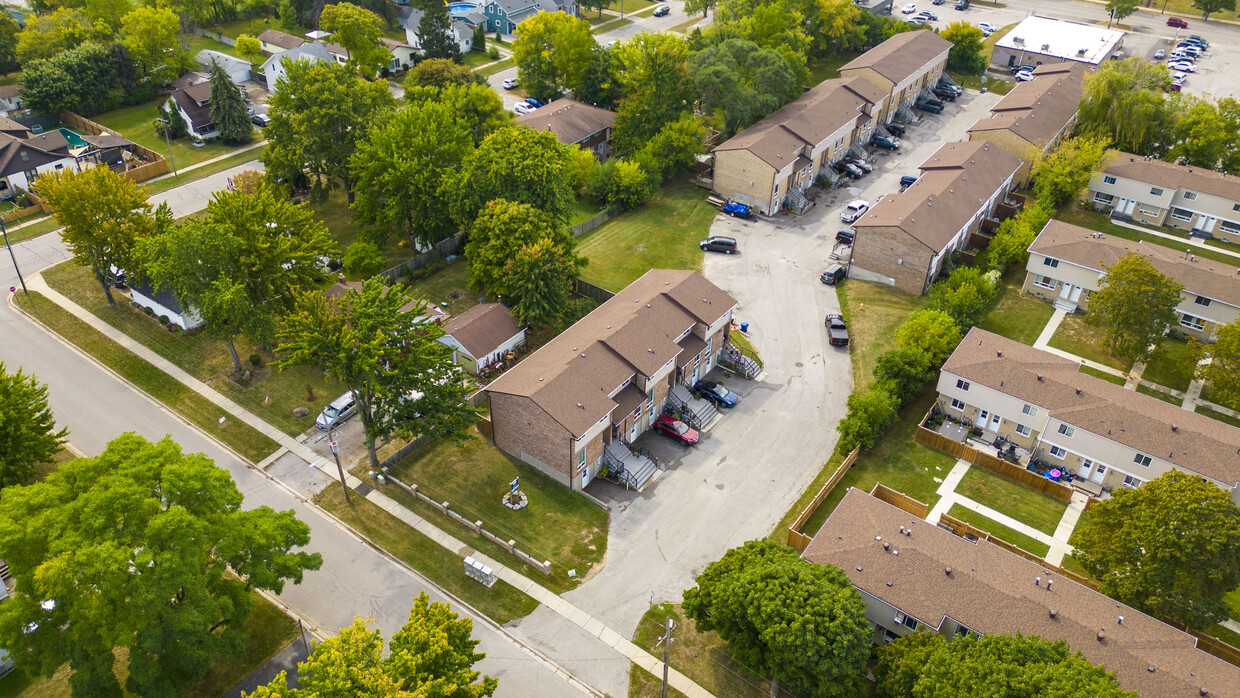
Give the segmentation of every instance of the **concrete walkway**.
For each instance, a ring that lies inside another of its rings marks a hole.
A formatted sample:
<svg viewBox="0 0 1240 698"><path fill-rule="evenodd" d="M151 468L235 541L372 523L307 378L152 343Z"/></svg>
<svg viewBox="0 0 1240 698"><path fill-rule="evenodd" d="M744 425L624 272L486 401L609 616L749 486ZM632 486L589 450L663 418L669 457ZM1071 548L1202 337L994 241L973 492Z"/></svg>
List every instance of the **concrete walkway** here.
<svg viewBox="0 0 1240 698"><path fill-rule="evenodd" d="M1066 316L1068 312L1061 308L1056 308L1046 325L1033 344L1034 348L1046 350L1049 346L1049 342Z"/></svg>
<svg viewBox="0 0 1240 698"><path fill-rule="evenodd" d="M291 452L336 480L339 476L334 462L319 456L311 448L272 426L220 393L51 288L39 273L27 281L30 290L39 292L84 322L232 415L280 444L282 451ZM630 661L658 676L663 670L663 663L577 607L500 562L478 552L471 552L472 556L495 571L498 577L583 629ZM456 555L472 548L380 492L369 487L361 487L359 494L365 490L365 498ZM710 696L710 692L672 668L669 673L669 684L689 696ZM346 486L357 491L364 483L346 472ZM589 685L565 672L565 680L577 680L583 688ZM590 687L589 692L599 693Z"/></svg>
<svg viewBox="0 0 1240 698"><path fill-rule="evenodd" d="M971 466L969 462L963 459L959 459L952 469L936 491L940 495L940 499L928 513L925 520L930 523L937 524L940 520L942 515L946 513L956 501L955 489Z"/></svg>
<svg viewBox="0 0 1240 698"><path fill-rule="evenodd" d="M1139 361L1134 363L1132 368L1126 377L1124 388L1128 390L1136 390L1137 386L1141 383L1141 377L1148 364Z"/></svg>
<svg viewBox="0 0 1240 698"><path fill-rule="evenodd" d="M1057 308L1033 345L1033 347L1082 364L1096 370L1127 379L1129 375L1115 368L1086 359L1066 351L1049 346L1049 342L1066 316L1068 311Z"/></svg>
<svg viewBox="0 0 1240 698"><path fill-rule="evenodd" d="M1068 542L1088 502L1088 497L1083 493L1078 491L1073 493L1070 501L1053 535L1049 550L1044 559L1049 563L1056 566L1060 566L1065 555L1071 553L1073 549Z"/></svg>

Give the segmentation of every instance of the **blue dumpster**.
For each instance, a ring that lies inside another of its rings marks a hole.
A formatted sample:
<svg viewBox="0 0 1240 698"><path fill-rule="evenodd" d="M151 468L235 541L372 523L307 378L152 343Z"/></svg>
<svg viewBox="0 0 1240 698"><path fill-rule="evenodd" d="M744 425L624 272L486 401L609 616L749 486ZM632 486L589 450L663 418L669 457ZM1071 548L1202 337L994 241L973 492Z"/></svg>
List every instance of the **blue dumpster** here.
<svg viewBox="0 0 1240 698"><path fill-rule="evenodd" d="M749 322L742 322L740 325L740 332L748 334Z"/></svg>

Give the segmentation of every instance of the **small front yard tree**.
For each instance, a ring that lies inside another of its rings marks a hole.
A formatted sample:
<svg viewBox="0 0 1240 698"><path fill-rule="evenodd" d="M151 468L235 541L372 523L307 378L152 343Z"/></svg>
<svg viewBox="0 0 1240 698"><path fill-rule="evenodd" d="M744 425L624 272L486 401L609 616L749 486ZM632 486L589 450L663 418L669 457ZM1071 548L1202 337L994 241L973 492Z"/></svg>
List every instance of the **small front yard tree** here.
<svg viewBox="0 0 1240 698"><path fill-rule="evenodd" d="M1112 22L1119 22L1136 12L1139 6L1139 0L1108 0L1105 6L1109 14L1108 27L1109 29Z"/></svg>
<svg viewBox="0 0 1240 698"><path fill-rule="evenodd" d="M300 689L289 689L285 672L250 694L251 698L318 698L324 696L358 696L366 698L380 698L390 696L432 696L448 698L483 698L494 694L498 681L473 669L473 665L487 656L474 650L480 641L471 639L472 620L459 618L444 602L430 602L426 592L415 598L408 621L392 638L388 645L388 657L383 657L383 638L378 630L368 630L366 621L359 618L337 635L317 644L309 658L298 665Z"/></svg>
<svg viewBox="0 0 1240 698"><path fill-rule="evenodd" d="M450 33L452 24L447 5L440 0L418 0L417 4L423 13L418 29L418 36L422 43L422 54L424 58L439 58L460 62L460 48Z"/></svg>
<svg viewBox="0 0 1240 698"><path fill-rule="evenodd" d="M7 487L0 502L0 553L15 577L17 592L0 607L0 643L26 672L49 677L68 662L73 696L122 696L114 649L128 648L127 692L139 695L186 695L218 656L241 654L245 646L244 624L252 607L251 589L281 593L286 582L300 583L304 572L321 567L320 554L294 551L310 544L309 528L290 511L278 512L266 506L243 510L243 497L228 473L201 454L186 455L169 437L155 443L127 433L112 441L100 456L70 461L40 484Z"/></svg>
<svg viewBox="0 0 1240 698"><path fill-rule="evenodd" d="M1235 409L1240 409L1240 320L1218 328L1217 341L1209 347L1211 362L1204 370L1204 378L1211 384L1213 400Z"/></svg>
<svg viewBox="0 0 1240 698"><path fill-rule="evenodd" d="M839 453L846 454L858 447L865 449L872 448L885 431L897 421L900 401L890 390L893 386L880 382L865 389L852 392L847 399L848 411L837 427L840 437L837 447Z"/></svg>
<svg viewBox="0 0 1240 698"><path fill-rule="evenodd" d="M171 212L164 205L153 212L142 187L106 167L92 167L77 173L68 169L49 172L37 177L36 185L45 203L50 207L57 222L64 228L62 236L77 263L89 267L103 291L110 307L116 305L111 292L113 267L125 270L133 270L135 242L167 227L171 220Z"/></svg>
<svg viewBox="0 0 1240 698"><path fill-rule="evenodd" d="M237 86L223 69L212 60L210 71L210 115L219 132L219 138L230 144L237 144L249 139L253 130L253 125L248 117L246 102Z"/></svg>
<svg viewBox="0 0 1240 698"><path fill-rule="evenodd" d="M722 109L726 131L732 133L755 122L801 94L802 90L794 70L779 52L773 49L760 47L750 40L731 39L693 53L687 62L699 95L699 103L703 112L709 114Z"/></svg>
<svg viewBox="0 0 1240 698"><path fill-rule="evenodd" d="M413 301L412 292L401 283L387 288L380 279L369 279L358 289L351 289L342 297L328 299L321 291L302 294L279 332L278 368L303 365L320 367L353 391L362 423L371 467L378 471L377 442L394 434L428 433L440 438L462 438L474 420L476 411L465 402L466 390L460 368L452 362L451 348L435 340L444 333L436 324L419 319L425 312L424 300L405 310Z"/></svg>
<svg viewBox="0 0 1240 698"><path fill-rule="evenodd" d="M895 337L898 345L902 347L914 348L923 352L929 359L931 368L937 368L949 357L963 337L960 327L950 315L940 310L921 310L913 313L897 328Z"/></svg>
<svg viewBox="0 0 1240 698"><path fill-rule="evenodd" d="M981 29L970 23L962 20L953 22L942 30L941 36L953 44L949 52L948 65L953 69L964 73L977 74L985 70L987 62Z"/></svg>
<svg viewBox="0 0 1240 698"><path fill-rule="evenodd" d="M1090 521L1078 529L1072 538L1076 559L1098 580L1104 593L1150 614L1199 630L1226 619L1230 613L1223 596L1240 586L1240 508L1230 501L1228 493L1201 477L1177 470L1171 470L1136 489L1118 488L1113 497L1090 509Z"/></svg>
<svg viewBox="0 0 1240 698"><path fill-rule="evenodd" d="M385 23L377 14L348 2L341 2L336 4L329 4L322 9L320 24L321 28L334 33L332 39L346 49L349 55L349 65L359 72L362 77L373 77L384 67L390 64L391 56L381 41L384 35Z"/></svg>
<svg viewBox="0 0 1240 698"><path fill-rule="evenodd" d="M35 475L35 465L50 462L61 449L68 433L67 429L56 430L55 418L48 404L46 386L42 385L32 376L24 374L19 366L16 373L7 372L4 362L0 362L0 488L27 482Z"/></svg>
<svg viewBox="0 0 1240 698"><path fill-rule="evenodd" d="M261 43L258 38L248 34L241 34L236 38L234 47L238 56L245 60L250 62L255 65L260 65L263 60L263 52L261 48Z"/></svg>
<svg viewBox="0 0 1240 698"><path fill-rule="evenodd" d="M863 684L872 631L865 617L865 605L845 574L835 566L815 564L801 559L793 548L760 539L728 551L721 559L710 564L685 594L684 608L686 615L696 621L698 631L716 631L729 645L729 650L741 663L787 684L795 692L808 696L850 698L864 693Z"/></svg>
<svg viewBox="0 0 1240 698"><path fill-rule="evenodd" d="M1049 154L1038 157L1032 169L1033 190L1039 204L1055 208L1071 202L1088 183L1091 176L1107 155L1109 142L1105 137L1099 138L1077 137L1065 141Z"/></svg>
<svg viewBox="0 0 1240 698"><path fill-rule="evenodd" d="M503 277L514 312L522 324L537 328L550 324L563 316L568 311L568 298L579 272L579 260L570 252L566 251L549 239L542 239L519 249L505 267Z"/></svg>
<svg viewBox="0 0 1240 698"><path fill-rule="evenodd" d="M1157 271L1147 259L1135 253L1128 253L1108 269L1098 291L1090 297L1088 317L1105 330L1103 346L1116 356L1135 361L1146 361L1161 341L1167 328L1176 322L1176 309L1181 299L1182 285Z"/></svg>

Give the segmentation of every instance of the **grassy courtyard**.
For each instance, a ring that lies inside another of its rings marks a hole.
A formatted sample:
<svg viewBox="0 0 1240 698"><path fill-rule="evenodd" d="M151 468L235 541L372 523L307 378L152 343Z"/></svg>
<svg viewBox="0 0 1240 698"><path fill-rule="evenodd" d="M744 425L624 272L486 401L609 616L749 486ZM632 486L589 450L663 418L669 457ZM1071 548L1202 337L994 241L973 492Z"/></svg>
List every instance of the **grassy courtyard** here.
<svg viewBox="0 0 1240 698"><path fill-rule="evenodd" d="M842 313L849 327L850 343L849 347L855 388L859 390L873 381L873 370L880 354L895 346L894 332L911 313L924 307L926 302L926 296L915 296L885 285L849 279L836 287Z"/></svg>
<svg viewBox="0 0 1240 698"><path fill-rule="evenodd" d="M1191 382L1196 365L1188 342L1180 339L1165 338L1148 363L1142 375L1142 379L1182 392L1186 390Z"/></svg>
<svg viewBox="0 0 1240 698"><path fill-rule="evenodd" d="M1067 507L1066 503L1007 480L995 474L977 467L971 467L957 486L955 492L1050 535L1054 533Z"/></svg>
<svg viewBox="0 0 1240 698"><path fill-rule="evenodd" d="M1127 372L1132 368L1132 362L1113 356L1101 347L1106 332L1101 328L1086 321L1085 316L1078 314L1068 314L1064 319L1049 342L1050 346L1073 354L1083 358Z"/></svg>
<svg viewBox="0 0 1240 698"><path fill-rule="evenodd" d="M1014 530L959 504L954 504L947 514L988 533L995 537L1041 557L1046 555L1049 550L1049 546L1031 537Z"/></svg>
<svg viewBox="0 0 1240 698"><path fill-rule="evenodd" d="M308 204L316 217L326 225L337 245L339 255L344 254L352 242L373 227L368 224L355 220L345 192L338 188L333 188L324 202ZM405 236L397 232L390 232L387 236L386 244L383 250L386 270L414 257L416 252ZM362 280L359 276L346 273L348 280Z"/></svg>
<svg viewBox="0 0 1240 698"><path fill-rule="evenodd" d="M703 254L697 243L709 234L710 224L718 210L706 202L706 191L684 182L674 182L667 185L643 206L617 217L578 239L578 254L588 259L588 264L581 274L583 280L612 291L619 291L652 268L700 270Z"/></svg>
<svg viewBox="0 0 1240 698"><path fill-rule="evenodd" d="M411 282L410 286L416 296L424 297L428 302L441 307L453 316L459 315L478 303L483 294L469 289L467 285L467 262L459 258L425 277Z"/></svg>
<svg viewBox="0 0 1240 698"><path fill-rule="evenodd" d="M1001 284L996 307L982 319L977 327L1032 346L1055 311L1051 304L1020 292L1025 276L1024 267L1019 267L1008 273Z"/></svg>

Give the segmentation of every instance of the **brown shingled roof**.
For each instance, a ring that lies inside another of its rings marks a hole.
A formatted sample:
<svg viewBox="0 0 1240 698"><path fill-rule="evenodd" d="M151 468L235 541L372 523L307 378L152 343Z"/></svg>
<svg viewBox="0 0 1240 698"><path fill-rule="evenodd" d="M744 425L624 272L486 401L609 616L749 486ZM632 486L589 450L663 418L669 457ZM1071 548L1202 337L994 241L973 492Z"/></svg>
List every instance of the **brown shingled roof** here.
<svg viewBox="0 0 1240 698"><path fill-rule="evenodd" d="M599 132L611 127L617 118L615 112L579 102L568 98L561 98L531 112L517 117L515 123L537 130L550 132L556 135L559 142L570 145L582 141Z"/></svg>
<svg viewBox="0 0 1240 698"><path fill-rule="evenodd" d="M934 32L926 30L911 30L896 34L840 68L841 74L852 69L869 68L891 81L898 84L926 65L944 54L952 47L951 43Z"/></svg>
<svg viewBox="0 0 1240 698"><path fill-rule="evenodd" d="M694 271L656 269L648 272L487 386L486 391L527 396L577 437L609 415L618 405L609 395L636 374L650 375L674 359L682 349L673 342L684 332L700 323L709 326L735 308L735 299Z"/></svg>
<svg viewBox="0 0 1240 698"><path fill-rule="evenodd" d="M1061 132L1077 113L1083 87L1084 64L1071 62L1043 65L1034 70L1034 80L1021 83L990 110L992 117L980 120L968 129L969 133L994 130L1009 130L1031 143L1045 144Z"/></svg>
<svg viewBox="0 0 1240 698"><path fill-rule="evenodd" d="M1183 188L1220 197L1234 201L1240 201L1240 178L1204 168L1174 164L1121 151L1112 151L1106 165L1101 169L1106 173L1169 189Z"/></svg>
<svg viewBox="0 0 1240 698"><path fill-rule="evenodd" d="M260 41L266 43L281 47L286 50L298 47L306 43L305 39L273 29L265 29L258 37Z"/></svg>
<svg viewBox="0 0 1240 698"><path fill-rule="evenodd" d="M1048 410L1051 417L1150 455L1186 471L1193 472L1230 486L1240 482L1240 430L1224 423L1078 371L1078 363L974 327L942 366L943 371Z"/></svg>
<svg viewBox="0 0 1240 698"><path fill-rule="evenodd" d="M1079 651L1091 662L1115 673L1121 687L1151 698L1200 698L1204 688L1211 696L1240 697L1240 669L1196 648L1196 638L1082 585L1050 573L1046 568L985 541L971 542L917 518L854 487L848 491L802 555L808 562L836 565L846 573L856 588L893 606L926 625L939 628L946 616L982 634L1032 634L1051 640L1065 640L1073 651ZM1099 642L1098 633L1105 630L1105 639ZM901 526L912 532L902 536Z"/></svg>
<svg viewBox="0 0 1240 698"><path fill-rule="evenodd" d="M1129 253L1135 253L1144 257L1161 273L1172 278L1183 286L1188 292L1224 302L1240 308L1240 276L1236 267L1193 255L1189 260L1184 253L1156 244L1146 244L1100 234L1092 230L1052 219L1046 225L1028 249L1032 252L1058 259L1101 272Z"/></svg>
<svg viewBox="0 0 1240 698"><path fill-rule="evenodd" d="M918 167L923 173L915 183L903 192L887 196L853 224L859 232L868 226L898 227L933 251L940 252L1009 176L1019 169L1021 161L1000 148L985 141L948 142Z"/></svg>
<svg viewBox="0 0 1240 698"><path fill-rule="evenodd" d="M452 336L459 343L475 358L486 357L510 339L520 333L521 329L507 308L499 303L483 303L475 306L449 321L444 327L444 334Z"/></svg>

